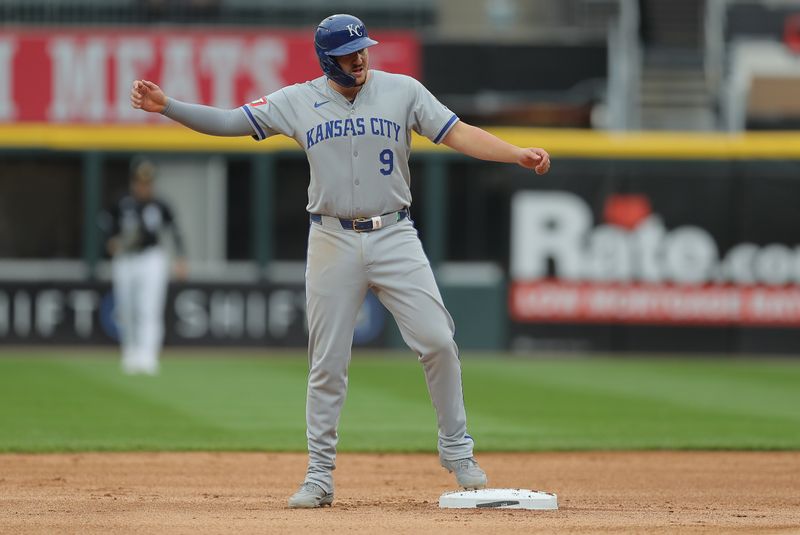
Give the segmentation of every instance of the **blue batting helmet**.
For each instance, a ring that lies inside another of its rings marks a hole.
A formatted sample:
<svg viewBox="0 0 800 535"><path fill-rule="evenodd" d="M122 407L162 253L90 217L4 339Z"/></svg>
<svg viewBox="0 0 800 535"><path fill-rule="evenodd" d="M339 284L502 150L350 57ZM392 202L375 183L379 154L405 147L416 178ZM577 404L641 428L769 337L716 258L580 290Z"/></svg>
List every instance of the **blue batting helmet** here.
<svg viewBox="0 0 800 535"><path fill-rule="evenodd" d="M369 38L366 27L362 21L356 17L345 14L336 14L325 19L318 25L315 35L314 44L321 68L327 77L343 87L353 87L355 83L355 77L344 72L334 57L347 55L379 43Z"/></svg>

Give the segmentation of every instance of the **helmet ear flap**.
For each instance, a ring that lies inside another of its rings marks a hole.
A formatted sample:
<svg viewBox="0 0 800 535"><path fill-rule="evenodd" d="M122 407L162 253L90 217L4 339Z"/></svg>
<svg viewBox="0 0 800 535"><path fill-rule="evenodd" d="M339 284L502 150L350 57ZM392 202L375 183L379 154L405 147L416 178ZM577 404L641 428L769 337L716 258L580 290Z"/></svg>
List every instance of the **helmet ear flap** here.
<svg viewBox="0 0 800 535"><path fill-rule="evenodd" d="M329 56L318 51L317 53L321 67L326 76L338 84L343 87L354 87L356 83L356 80L354 76L346 73L342 70L335 57Z"/></svg>

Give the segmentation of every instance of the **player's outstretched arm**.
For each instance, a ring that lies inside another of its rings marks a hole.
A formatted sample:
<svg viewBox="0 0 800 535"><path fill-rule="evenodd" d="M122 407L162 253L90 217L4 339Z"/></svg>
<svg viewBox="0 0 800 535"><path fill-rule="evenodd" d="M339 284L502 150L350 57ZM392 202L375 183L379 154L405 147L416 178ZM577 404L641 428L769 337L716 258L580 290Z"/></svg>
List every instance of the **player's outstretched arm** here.
<svg viewBox="0 0 800 535"><path fill-rule="evenodd" d="M133 81L131 92L131 107L149 112L160 113L192 129L202 133L219 136L249 136L254 134L253 129L243 112L239 109L225 110L213 107L186 103L167 97L161 88L153 82L142 80Z"/></svg>
<svg viewBox="0 0 800 535"><path fill-rule="evenodd" d="M460 121L458 121L442 141L446 145L462 153L477 159L517 164L528 169L532 169L538 174L546 174L550 168L550 156L543 148L521 148L508 143L488 132Z"/></svg>

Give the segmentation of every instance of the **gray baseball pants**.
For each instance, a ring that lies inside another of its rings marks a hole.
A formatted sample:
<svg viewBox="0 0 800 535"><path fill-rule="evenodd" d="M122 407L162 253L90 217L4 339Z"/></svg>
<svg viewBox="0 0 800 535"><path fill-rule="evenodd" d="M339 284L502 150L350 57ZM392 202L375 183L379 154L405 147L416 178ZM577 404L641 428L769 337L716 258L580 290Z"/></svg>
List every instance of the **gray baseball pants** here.
<svg viewBox="0 0 800 535"><path fill-rule="evenodd" d="M306 293L309 328L309 370L306 411L309 460L306 481L316 483L328 492L333 492L332 472L335 468L338 423L348 384L348 369L357 314L369 288L394 316L405 342L418 356L423 366L428 388L438 419L438 448L441 459L454 460L473 456L473 441L466 431L466 416L462 391L461 372L452 319L444 305L430 266L412 222L407 219L376 231L360 233L343 229L338 219L322 216L322 224L311 222L306 271Z"/></svg>

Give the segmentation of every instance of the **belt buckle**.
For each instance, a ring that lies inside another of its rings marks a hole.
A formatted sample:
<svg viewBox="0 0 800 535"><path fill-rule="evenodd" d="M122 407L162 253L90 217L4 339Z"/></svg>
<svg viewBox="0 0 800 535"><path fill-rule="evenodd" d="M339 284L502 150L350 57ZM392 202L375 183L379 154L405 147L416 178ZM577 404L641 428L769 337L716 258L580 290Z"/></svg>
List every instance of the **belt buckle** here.
<svg viewBox="0 0 800 535"><path fill-rule="evenodd" d="M363 232L367 232L371 230L373 229L364 229L364 230L356 228L356 224L359 223L371 222L373 218L358 218L352 220L352 229L356 232L360 233Z"/></svg>

